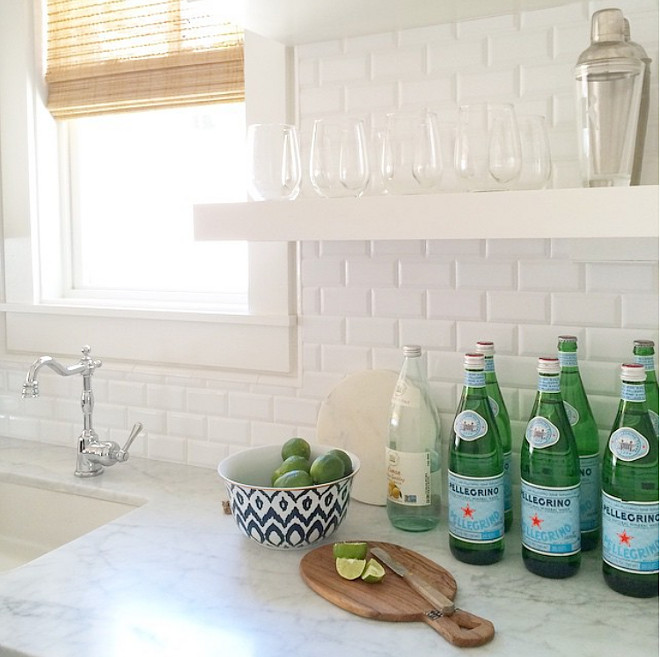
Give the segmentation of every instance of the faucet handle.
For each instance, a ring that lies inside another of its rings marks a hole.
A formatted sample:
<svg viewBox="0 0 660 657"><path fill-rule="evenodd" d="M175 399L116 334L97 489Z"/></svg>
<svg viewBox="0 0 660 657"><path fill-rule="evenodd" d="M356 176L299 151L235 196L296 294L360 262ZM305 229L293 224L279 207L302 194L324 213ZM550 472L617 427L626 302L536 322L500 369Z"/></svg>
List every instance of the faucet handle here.
<svg viewBox="0 0 660 657"><path fill-rule="evenodd" d="M142 430L143 426L141 422L136 422L133 427L125 444L116 454L116 460L119 462L124 462L128 460L129 456L128 451L133 442Z"/></svg>

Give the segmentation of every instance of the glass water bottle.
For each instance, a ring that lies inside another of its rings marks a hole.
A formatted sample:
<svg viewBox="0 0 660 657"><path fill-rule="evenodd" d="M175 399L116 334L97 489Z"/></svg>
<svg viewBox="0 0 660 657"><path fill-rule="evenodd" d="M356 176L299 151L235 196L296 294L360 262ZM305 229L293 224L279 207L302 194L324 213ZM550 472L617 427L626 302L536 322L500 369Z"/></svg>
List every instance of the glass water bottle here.
<svg viewBox="0 0 660 657"><path fill-rule="evenodd" d="M561 395L576 442L579 456L581 477L580 504L581 551L593 550L598 546L600 535L600 464L601 456L598 430L580 374L577 356L577 337L564 335L558 337L558 355L561 368L560 381Z"/></svg>
<svg viewBox="0 0 660 657"><path fill-rule="evenodd" d="M644 365L646 373L645 389L646 393L646 401L648 409L655 432L657 437L659 430L659 389L654 360L654 342L651 340L644 340L640 339L634 341L634 346L633 351L636 363Z"/></svg>
<svg viewBox="0 0 660 657"><path fill-rule="evenodd" d="M560 392L560 367L558 358L538 358L538 379L537 392L521 448L521 502L522 554L526 569L538 575L550 578L567 578L577 573L581 562L580 521L580 469L577 447Z"/></svg>
<svg viewBox="0 0 660 657"><path fill-rule="evenodd" d="M602 569L604 578L609 587L622 594L634 597L652 597L658 595L659 552L658 547L659 517L658 462L658 439L651 424L645 399L645 366L637 363L621 365L621 398L608 443L604 451L602 467Z"/></svg>
<svg viewBox="0 0 660 657"><path fill-rule="evenodd" d="M504 482L505 531L509 530L513 521L512 498L512 483L511 468L512 446L510 417L501 392L495 369L494 358L494 343L490 341L478 341L476 345L476 352L484 355L484 367L486 382L486 389L498 430L503 452Z"/></svg>
<svg viewBox="0 0 660 657"><path fill-rule="evenodd" d="M441 512L440 503L441 476L440 465L440 425L437 409L431 398L427 378L422 367L421 348L417 345L408 345L403 348L404 362L392 396L389 432L389 443L386 449L386 461L388 486L386 504L388 517L395 527L408 531L428 531L438 524Z"/></svg>
<svg viewBox="0 0 660 657"><path fill-rule="evenodd" d="M497 427L487 393L483 354L465 354L464 384L450 436L448 477L449 543L451 552L458 560L472 564L491 564L502 559L504 548L504 468L502 447Z"/></svg>

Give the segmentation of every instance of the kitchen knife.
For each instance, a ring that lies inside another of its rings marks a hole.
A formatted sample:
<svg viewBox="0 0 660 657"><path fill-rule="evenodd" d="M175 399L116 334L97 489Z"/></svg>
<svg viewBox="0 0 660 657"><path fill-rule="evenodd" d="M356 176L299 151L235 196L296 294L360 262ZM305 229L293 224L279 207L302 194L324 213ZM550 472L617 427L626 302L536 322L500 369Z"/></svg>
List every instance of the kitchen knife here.
<svg viewBox="0 0 660 657"><path fill-rule="evenodd" d="M409 585L443 615L450 615L454 613L455 609L454 603L439 590L417 575L413 573L402 564L395 559L385 550L379 547L373 547L370 552L398 575L402 577Z"/></svg>

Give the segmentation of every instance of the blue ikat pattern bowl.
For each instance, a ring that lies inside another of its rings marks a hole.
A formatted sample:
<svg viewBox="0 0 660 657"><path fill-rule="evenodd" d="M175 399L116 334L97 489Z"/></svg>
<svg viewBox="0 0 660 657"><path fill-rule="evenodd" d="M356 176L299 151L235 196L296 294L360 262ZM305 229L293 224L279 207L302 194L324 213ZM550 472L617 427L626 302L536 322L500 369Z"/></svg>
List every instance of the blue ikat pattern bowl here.
<svg viewBox="0 0 660 657"><path fill-rule="evenodd" d="M239 530L249 538L266 547L277 549L305 548L332 534L345 518L348 509L353 479L359 468L359 459L349 452L353 465L353 473L332 483L296 488L276 488L269 485L271 474L281 463L280 446L265 446L249 449L227 457L218 465L218 473L225 483L228 494L231 511ZM333 448L325 446L320 448L312 447L311 459Z"/></svg>

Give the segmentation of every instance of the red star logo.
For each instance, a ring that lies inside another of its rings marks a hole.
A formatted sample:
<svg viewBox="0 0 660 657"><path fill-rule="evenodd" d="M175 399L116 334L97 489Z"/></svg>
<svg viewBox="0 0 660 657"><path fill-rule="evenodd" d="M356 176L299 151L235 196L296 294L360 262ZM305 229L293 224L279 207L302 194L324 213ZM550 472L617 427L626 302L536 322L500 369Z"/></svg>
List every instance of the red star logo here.
<svg viewBox="0 0 660 657"><path fill-rule="evenodd" d="M540 528L543 522L543 519L539 518L537 514L533 514L535 515L531 518L533 528L534 527L536 527Z"/></svg>
<svg viewBox="0 0 660 657"><path fill-rule="evenodd" d="M620 534L617 534L620 540L620 543L629 546L633 537L627 534L625 530Z"/></svg>
<svg viewBox="0 0 660 657"><path fill-rule="evenodd" d="M467 507L462 507L462 511L463 511L465 517L473 518L473 515L475 510L470 507L468 502Z"/></svg>

